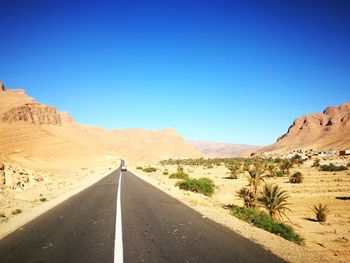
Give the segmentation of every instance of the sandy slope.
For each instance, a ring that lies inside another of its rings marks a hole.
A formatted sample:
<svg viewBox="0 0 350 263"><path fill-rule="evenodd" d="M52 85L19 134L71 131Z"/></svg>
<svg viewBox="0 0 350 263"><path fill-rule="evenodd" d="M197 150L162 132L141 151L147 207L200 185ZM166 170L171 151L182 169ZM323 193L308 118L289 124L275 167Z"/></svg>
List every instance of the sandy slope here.
<svg viewBox="0 0 350 263"><path fill-rule="evenodd" d="M152 131L140 129L110 130L92 126L80 125L66 112L58 112L55 107L41 104L25 94L24 90L4 90L1 87L0 92L0 233L7 233L16 226L20 226L17 222L24 223L46 210L35 208L42 207L49 209L49 205L42 206L44 201L39 199L55 200L55 204L73 189L80 189L93 180L102 176L116 167L121 157L129 162L141 161L148 162L158 161L163 158L196 157L202 156L173 129L167 129L160 131ZM21 209L24 216L11 215L15 209Z"/></svg>
<svg viewBox="0 0 350 263"><path fill-rule="evenodd" d="M157 161L162 158L196 157L202 156L173 129L167 129L160 131L155 131L139 129L109 130L97 127L78 125L68 113L62 112L57 112L55 108L37 103L22 90L18 91L5 90L0 92L0 155L2 159L16 162L24 166L43 168L66 167L64 169L79 168L89 163L90 166L103 165L113 158L123 158L131 162L136 161Z"/></svg>

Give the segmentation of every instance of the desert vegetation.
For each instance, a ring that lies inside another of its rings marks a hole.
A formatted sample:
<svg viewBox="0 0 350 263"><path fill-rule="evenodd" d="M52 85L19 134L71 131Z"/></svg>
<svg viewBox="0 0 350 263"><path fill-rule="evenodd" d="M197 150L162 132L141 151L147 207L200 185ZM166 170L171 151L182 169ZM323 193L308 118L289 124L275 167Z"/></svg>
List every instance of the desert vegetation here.
<svg viewBox="0 0 350 263"><path fill-rule="evenodd" d="M320 166L320 171L327 171L332 172L339 171L343 171L349 169L346 166L342 165L338 166L332 163L328 164L327 166L327 164L323 165Z"/></svg>
<svg viewBox="0 0 350 263"><path fill-rule="evenodd" d="M228 208L229 214L254 226L268 231L298 244L304 244L322 253L327 253L331 257L336 253L344 253L345 249L350 247L346 242L341 248L338 244L343 241L342 237L347 235L349 218L348 205L350 186L350 180L348 172L344 170L329 172L320 170L322 165L333 167L347 166L349 158L343 158L311 157L307 159L297 156L293 158L282 157L220 158L207 159L203 158L193 159L163 160L156 169L163 171L168 170L170 175L178 172L178 166L184 172L190 175L188 179L172 179L157 172L147 175L163 183L158 183L159 187L171 192L174 190L179 199L188 200L189 205L205 213L210 210L212 206L219 209ZM209 195L200 194L196 195L188 194L178 189L200 193L198 189L192 188L193 179L199 179L204 177L210 179L215 185L214 192ZM216 219L218 215L213 212L212 216ZM317 213L313 204L317 204ZM318 204L322 204L320 209Z"/></svg>
<svg viewBox="0 0 350 263"><path fill-rule="evenodd" d="M22 213L22 209L18 209L18 208L14 210L10 213L13 215L17 215L21 213Z"/></svg>
<svg viewBox="0 0 350 263"><path fill-rule="evenodd" d="M297 172L293 173L293 174L289 176L289 183L302 183L302 182L304 178L303 174L300 172Z"/></svg>
<svg viewBox="0 0 350 263"><path fill-rule="evenodd" d="M176 187L177 186L181 189L185 190L199 193L203 194L207 196L211 196L214 192L214 187L215 187L214 183L211 179L207 178L201 178L197 179L193 178L188 178L183 180L176 183Z"/></svg>
<svg viewBox="0 0 350 263"><path fill-rule="evenodd" d="M327 215L329 213L329 209L328 206L320 203L318 205L314 205L313 210L314 212L316 217L316 221L324 223L325 221L326 223Z"/></svg>
<svg viewBox="0 0 350 263"><path fill-rule="evenodd" d="M172 173L169 177L169 179L181 179L185 180L189 178L189 175L186 173L182 171L177 171L179 172Z"/></svg>
<svg viewBox="0 0 350 263"><path fill-rule="evenodd" d="M269 214L264 211L260 211L255 209L250 209L236 206L232 206L230 209L231 214L238 218L255 226L263 229L272 233L280 236L290 241L294 242L298 244L302 244L303 240L293 229L293 228L285 224L274 220Z"/></svg>
<svg viewBox="0 0 350 263"><path fill-rule="evenodd" d="M143 171L147 173L152 173L157 171L157 169L153 167L149 166L149 167L142 168Z"/></svg>
<svg viewBox="0 0 350 263"><path fill-rule="evenodd" d="M291 211L288 206L290 205L287 200L289 197L286 191L281 189L278 185L270 183L266 183L263 187L259 197L258 200L261 205L265 208L271 217L273 219L282 220L283 216L287 217L285 213L287 211Z"/></svg>

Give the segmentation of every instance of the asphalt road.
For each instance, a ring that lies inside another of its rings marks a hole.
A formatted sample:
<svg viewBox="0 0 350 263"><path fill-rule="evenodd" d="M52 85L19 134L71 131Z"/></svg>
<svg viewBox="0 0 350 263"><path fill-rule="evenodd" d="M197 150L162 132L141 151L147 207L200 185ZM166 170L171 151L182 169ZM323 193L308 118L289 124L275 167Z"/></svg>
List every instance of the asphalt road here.
<svg viewBox="0 0 350 263"><path fill-rule="evenodd" d="M37 218L12 234L0 240L0 263L22 263L31 262L35 263L76 262L106 262L111 263L120 260L114 256L115 247L122 248L124 261L128 263L146 262L284 262L258 245L244 238L225 227L201 216L200 214L128 172L123 172L121 182L121 206L122 228L122 242L115 237L118 233L116 229L116 202L120 168L100 181Z"/></svg>

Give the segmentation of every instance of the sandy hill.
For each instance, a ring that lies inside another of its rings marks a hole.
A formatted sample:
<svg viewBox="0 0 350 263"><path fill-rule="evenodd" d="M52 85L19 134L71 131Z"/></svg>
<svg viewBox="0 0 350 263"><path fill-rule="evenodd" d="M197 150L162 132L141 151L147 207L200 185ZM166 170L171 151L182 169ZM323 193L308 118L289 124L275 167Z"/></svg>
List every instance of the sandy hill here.
<svg viewBox="0 0 350 263"><path fill-rule="evenodd" d="M196 141L192 140L188 142L190 143L200 152L211 157L227 158L234 157L238 156L243 152L250 149L256 148L257 146L248 145L244 144L238 144L222 143L216 142L200 141Z"/></svg>
<svg viewBox="0 0 350 263"><path fill-rule="evenodd" d="M311 148L323 150L333 149L337 150L346 149L350 149L350 102L346 102L338 106L334 106L328 107L321 113L308 114L296 119L285 134L278 138L277 142L273 144L258 150L257 153L264 152L280 152L293 150L303 148Z"/></svg>
<svg viewBox="0 0 350 263"><path fill-rule="evenodd" d="M196 157L201 155L173 129L167 129L160 131L153 131L140 129L108 130L102 128L82 125L77 124L68 113L57 111L55 107L43 105L27 95L24 90L7 90L0 82L0 160L17 163L24 167L48 169L68 169L99 166L109 164L112 159L123 158L131 162L146 162L157 161L163 158Z"/></svg>

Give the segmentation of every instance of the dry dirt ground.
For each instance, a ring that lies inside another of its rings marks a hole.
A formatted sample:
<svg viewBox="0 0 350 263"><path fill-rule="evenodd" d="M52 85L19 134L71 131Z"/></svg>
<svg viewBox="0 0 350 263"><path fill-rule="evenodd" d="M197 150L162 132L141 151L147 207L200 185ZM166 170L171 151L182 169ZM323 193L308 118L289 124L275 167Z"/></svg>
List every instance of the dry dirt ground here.
<svg viewBox="0 0 350 263"><path fill-rule="evenodd" d="M4 237L33 219L77 193L91 185L110 173L113 169L117 168L120 164L114 164L109 166L89 168L84 167L74 170L60 170L24 169L25 173L40 175L42 181L33 183L29 182L21 187L9 188L11 187L0 188L0 239ZM20 209L21 212L17 214L13 211Z"/></svg>
<svg viewBox="0 0 350 263"><path fill-rule="evenodd" d="M240 174L238 179L225 179L229 171L223 165L206 170L202 167L194 167L184 166L185 171L193 178L207 177L213 180L216 186L215 193L212 197L207 197L200 194L184 191L175 187L176 179L170 179L162 173L166 170L171 173L176 171L177 166L170 166L152 165L158 169L156 173L145 173L134 166L132 170L140 177L166 192L210 218L263 245L269 250L290 262L350 262L350 199L350 175L350 171L335 172L322 172L307 166L292 168L291 173L298 171L302 172L305 180L300 184L290 184L287 177L266 178L266 182L274 182L288 192L290 196L289 201L292 212L288 213L289 222L294 228L305 240L305 244L300 246L268 232L254 227L230 215L228 211L224 209L223 205L231 204L242 205L242 201L237 197L236 192L247 184L247 177L244 173ZM315 216L312 210L313 204L318 204L319 202L328 205L330 209L326 224L322 224L314 221Z"/></svg>

